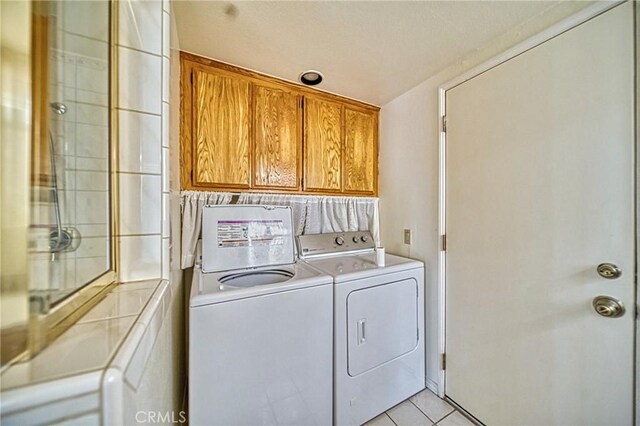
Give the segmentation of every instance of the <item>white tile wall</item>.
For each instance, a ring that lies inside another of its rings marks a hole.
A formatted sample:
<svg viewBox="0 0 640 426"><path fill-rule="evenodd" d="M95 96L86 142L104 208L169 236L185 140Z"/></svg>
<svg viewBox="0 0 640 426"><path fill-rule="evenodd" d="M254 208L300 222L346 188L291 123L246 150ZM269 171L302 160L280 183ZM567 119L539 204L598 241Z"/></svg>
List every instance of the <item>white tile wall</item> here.
<svg viewBox="0 0 640 426"><path fill-rule="evenodd" d="M130 49L125 47L119 47L118 52L119 67L118 78L119 91L118 94L120 108L152 113L157 114L161 114L162 82L162 61L160 57L155 55Z"/></svg>
<svg viewBox="0 0 640 426"><path fill-rule="evenodd" d="M169 58L170 54L170 16L168 12L163 12L163 41L162 56Z"/></svg>
<svg viewBox="0 0 640 426"><path fill-rule="evenodd" d="M105 211L107 211L108 199L108 192L84 191L76 191L76 222L79 224L102 224L106 223Z"/></svg>
<svg viewBox="0 0 640 426"><path fill-rule="evenodd" d="M124 282L147 279L161 276L161 238L159 234L148 236L122 236L118 239L120 246L120 280Z"/></svg>
<svg viewBox="0 0 640 426"><path fill-rule="evenodd" d="M119 171L160 174L161 170L161 148L162 144L161 137L161 116L122 110L119 113Z"/></svg>
<svg viewBox="0 0 640 426"><path fill-rule="evenodd" d="M108 259L105 255L105 257L98 257L76 258L76 282L79 286L85 284L95 279L97 271L105 271L109 268ZM102 240L104 243L104 238Z"/></svg>
<svg viewBox="0 0 640 426"><path fill-rule="evenodd" d="M75 186L77 190L82 191L105 191L108 187L109 174L105 171L76 171L70 173L75 173L76 177L76 182Z"/></svg>
<svg viewBox="0 0 640 426"><path fill-rule="evenodd" d="M167 193L169 192L169 167L170 153L168 148L162 148L162 192Z"/></svg>
<svg viewBox="0 0 640 426"><path fill-rule="evenodd" d="M65 50L77 53L83 56L104 58L108 57L108 44L103 41L91 39L81 35L71 34L73 33L64 32L61 36L61 43L57 44L64 46Z"/></svg>
<svg viewBox="0 0 640 426"><path fill-rule="evenodd" d="M170 279L171 271L171 250L172 246L170 238L170 198L169 194L170 188L170 128L169 124L170 120L170 107L169 103L170 93L170 86L171 63L169 58L171 49L170 39L171 31L171 21L169 11L169 1L163 2L163 47L162 52L163 56L162 60L163 64L162 107L163 126L162 135L162 186L163 196L162 247L162 275L163 279Z"/></svg>
<svg viewBox="0 0 640 426"><path fill-rule="evenodd" d="M77 109L76 122L79 123L92 125L99 126L103 125L108 122L108 108L104 106L98 106L87 104L77 104Z"/></svg>
<svg viewBox="0 0 640 426"><path fill-rule="evenodd" d="M81 171L85 170L102 171L107 171L107 159L99 158L78 157L76 160L76 170Z"/></svg>
<svg viewBox="0 0 640 426"><path fill-rule="evenodd" d="M82 239L82 243L79 247L76 253L76 258L84 258L101 257L106 258L108 246L104 243L104 236L100 237L85 237Z"/></svg>
<svg viewBox="0 0 640 426"><path fill-rule="evenodd" d="M108 81L108 68L106 63L80 57L77 61L76 76L76 87L82 91L81 97L92 98L92 104L107 105ZM104 102L96 102L95 96L98 96Z"/></svg>
<svg viewBox="0 0 640 426"><path fill-rule="evenodd" d="M108 126L98 126L87 124L77 124L76 129L76 139L86 141L76 147L76 155L80 157L101 158L107 158L108 154Z"/></svg>
<svg viewBox="0 0 640 426"><path fill-rule="evenodd" d="M107 20L88 19L88 17L95 16L106 16L109 5L105 2L96 2L87 1L83 2L78 2L71 7L63 7L63 15L65 22L65 29L69 32L104 41L108 41L108 36L109 26Z"/></svg>
<svg viewBox="0 0 640 426"><path fill-rule="evenodd" d="M163 12L160 1L144 0L146 1L128 1L120 3L119 12L119 44L125 46L160 55L162 51L162 32L160 31Z"/></svg>
<svg viewBox="0 0 640 426"><path fill-rule="evenodd" d="M170 69L170 65L169 58L163 56L162 62L162 66L163 76L167 76L167 78L163 78L162 91L162 100L165 102L169 102L169 89L170 83L169 79Z"/></svg>
<svg viewBox="0 0 640 426"><path fill-rule="evenodd" d="M132 174L119 174L119 193L121 210L120 214L119 235L160 234L161 230L162 207L161 202L161 177L154 175Z"/></svg>
<svg viewBox="0 0 640 426"><path fill-rule="evenodd" d="M170 134L169 130L170 116L169 103L163 101L162 116L162 146L168 148L169 146L169 140Z"/></svg>
<svg viewBox="0 0 640 426"><path fill-rule="evenodd" d="M165 242L162 237L168 236L168 210L163 192L168 192L168 168L165 163L163 146L168 146L168 91L169 75L167 67L169 52L169 5L159 0L119 2L118 65L119 102L118 107L119 129L118 169L120 206L119 224L120 264L120 281L157 278L164 276Z"/></svg>
<svg viewBox="0 0 640 426"><path fill-rule="evenodd" d="M162 238L170 238L170 219L169 217L170 211L169 202L170 204L169 193L163 193L162 196Z"/></svg>

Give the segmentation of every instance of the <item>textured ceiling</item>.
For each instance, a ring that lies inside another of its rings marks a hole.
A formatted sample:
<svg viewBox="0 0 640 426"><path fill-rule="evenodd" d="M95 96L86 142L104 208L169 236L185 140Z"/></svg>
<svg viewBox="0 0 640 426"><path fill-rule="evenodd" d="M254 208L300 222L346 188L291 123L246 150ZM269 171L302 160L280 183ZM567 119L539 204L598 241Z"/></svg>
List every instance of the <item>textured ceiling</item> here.
<svg viewBox="0 0 640 426"><path fill-rule="evenodd" d="M331 1L252 1L248 2L184 1L173 2L181 49L290 80L295 80L303 70L316 69L324 72L325 80L318 88L375 104L382 105L433 75L455 61L516 27L523 27L516 34L520 41L530 36L531 28L543 28L580 9L589 6L589 2L543 1Z"/></svg>

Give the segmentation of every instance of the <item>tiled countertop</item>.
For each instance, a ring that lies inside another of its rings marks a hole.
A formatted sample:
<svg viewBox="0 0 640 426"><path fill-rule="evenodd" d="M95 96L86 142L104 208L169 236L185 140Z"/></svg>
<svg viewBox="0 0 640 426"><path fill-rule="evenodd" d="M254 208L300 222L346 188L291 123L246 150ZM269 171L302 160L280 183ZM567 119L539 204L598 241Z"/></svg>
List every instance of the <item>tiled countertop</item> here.
<svg viewBox="0 0 640 426"><path fill-rule="evenodd" d="M172 289L168 282L156 279L120 284L97 305L49 346L31 360L11 366L0 377L2 389L0 408L3 423L19 423L24 415L34 416L41 409L48 420L52 420L51 415L56 413L55 404L62 415L68 418L68 404L71 398L78 413L89 411L93 406L97 411L101 405L100 391L107 369L122 371L122 377L135 377L139 360L146 360L166 312L172 300ZM80 408L78 404L82 397L85 401Z"/></svg>

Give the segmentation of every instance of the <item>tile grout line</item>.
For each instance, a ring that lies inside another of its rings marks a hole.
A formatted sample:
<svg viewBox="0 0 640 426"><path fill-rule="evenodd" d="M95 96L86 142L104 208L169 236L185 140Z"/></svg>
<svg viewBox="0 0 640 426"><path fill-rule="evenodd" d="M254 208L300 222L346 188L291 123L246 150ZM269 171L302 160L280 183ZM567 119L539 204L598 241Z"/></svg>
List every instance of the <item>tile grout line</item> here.
<svg viewBox="0 0 640 426"><path fill-rule="evenodd" d="M426 414L428 413L425 412L412 401L411 402L411 398L409 398L408 401L415 407L426 417L430 420L432 424L433 424L437 423L431 419L431 417Z"/></svg>
<svg viewBox="0 0 640 426"><path fill-rule="evenodd" d="M456 409L452 409L454 410L452 411L443 417L436 423L435 422L434 426L437 426L437 424L445 419L457 411Z"/></svg>
<svg viewBox="0 0 640 426"><path fill-rule="evenodd" d="M123 48L131 51L150 55L160 59L163 57L162 52L158 53L153 52L145 50L142 48L138 48L130 46L124 44L116 43L117 48ZM161 45L161 51L162 49L162 43ZM159 25L162 26L162 24Z"/></svg>
<svg viewBox="0 0 640 426"><path fill-rule="evenodd" d="M384 413L391 422L396 426L398 426L396 422L393 419L388 413L386 410Z"/></svg>
<svg viewBox="0 0 640 426"><path fill-rule="evenodd" d="M116 107L114 108L118 111L131 112L140 114L153 116L157 117L161 117L163 113L155 113L142 110L135 109L123 107ZM166 102L162 101L165 103L169 103L170 102Z"/></svg>

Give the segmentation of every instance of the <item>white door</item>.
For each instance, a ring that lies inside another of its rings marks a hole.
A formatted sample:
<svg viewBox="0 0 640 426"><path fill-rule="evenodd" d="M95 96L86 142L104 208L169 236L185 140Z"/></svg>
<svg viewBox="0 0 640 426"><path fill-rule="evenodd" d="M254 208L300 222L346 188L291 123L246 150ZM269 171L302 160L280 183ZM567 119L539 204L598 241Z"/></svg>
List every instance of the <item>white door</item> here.
<svg viewBox="0 0 640 426"><path fill-rule="evenodd" d="M481 421L491 425L631 425L633 420L634 328L634 242L633 238L634 76L632 3L623 4L446 92L447 131L446 136L446 395ZM620 318L607 318L596 313L591 301L598 295L609 295L623 302L628 311ZM623 273L618 279L603 279L595 269L604 261L617 265Z"/></svg>

